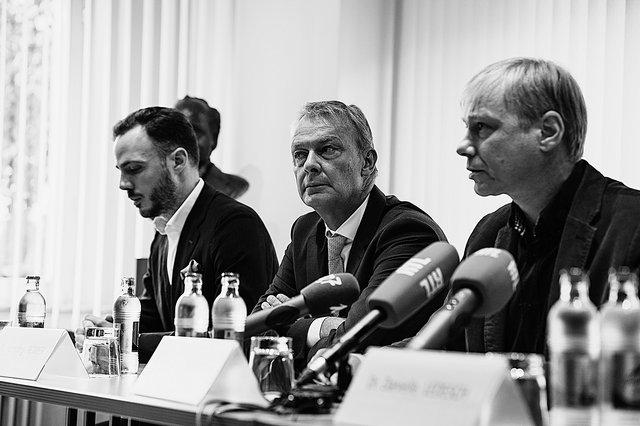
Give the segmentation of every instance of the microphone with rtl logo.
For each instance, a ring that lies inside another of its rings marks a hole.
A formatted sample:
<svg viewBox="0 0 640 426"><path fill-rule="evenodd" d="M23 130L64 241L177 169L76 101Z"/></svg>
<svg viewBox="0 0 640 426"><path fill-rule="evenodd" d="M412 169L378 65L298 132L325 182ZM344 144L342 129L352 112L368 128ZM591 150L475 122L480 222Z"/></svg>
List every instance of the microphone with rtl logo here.
<svg viewBox="0 0 640 426"><path fill-rule="evenodd" d="M452 245L444 242L435 242L424 249L403 264L384 281L380 285L370 296L367 300L370 312L351 328L333 345L320 355L313 359L301 374L296 384L301 385L311 382L317 375L326 371L329 367L349 354L364 339L378 327L389 328L395 328L414 314L434 298L447 284L452 273L459 262L458 253Z"/></svg>
<svg viewBox="0 0 640 426"><path fill-rule="evenodd" d="M300 294L277 306L251 314L246 318L244 337L250 337L276 327L292 324L297 319L308 314L314 317L326 316L339 311L347 307L357 300L360 290L357 280L351 273L338 273L325 276L313 282L301 290Z"/></svg>

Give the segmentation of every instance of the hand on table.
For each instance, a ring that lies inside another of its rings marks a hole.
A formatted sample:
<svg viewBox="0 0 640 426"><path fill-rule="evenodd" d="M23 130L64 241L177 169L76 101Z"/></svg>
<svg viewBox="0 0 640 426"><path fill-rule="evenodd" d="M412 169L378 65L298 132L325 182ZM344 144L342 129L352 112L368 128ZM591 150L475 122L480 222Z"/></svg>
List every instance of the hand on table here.
<svg viewBox="0 0 640 426"><path fill-rule="evenodd" d="M75 334L76 348L80 351L82 350L85 338L85 329L88 327L113 327L113 320L112 315L107 315L103 318L91 314L87 314L84 318L80 327L76 329Z"/></svg>
<svg viewBox="0 0 640 426"><path fill-rule="evenodd" d="M281 304L291 299L287 296L283 294L278 294L276 295L269 295L266 300L265 302L262 302L261 307L262 310L266 310L272 308Z"/></svg>

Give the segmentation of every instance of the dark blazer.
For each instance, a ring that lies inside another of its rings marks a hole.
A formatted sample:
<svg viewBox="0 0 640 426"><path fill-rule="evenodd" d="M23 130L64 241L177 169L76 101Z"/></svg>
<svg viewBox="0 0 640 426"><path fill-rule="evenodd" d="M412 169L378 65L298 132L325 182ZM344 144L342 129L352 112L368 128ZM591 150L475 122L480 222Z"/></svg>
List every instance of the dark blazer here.
<svg viewBox="0 0 640 426"><path fill-rule="evenodd" d="M203 277L203 294L211 307L215 298L220 292L220 275L224 272L232 272L239 273L240 283L240 293L248 309L252 308L273 278L278 266L276 254L270 237L262 221L255 211L249 207L217 191L205 184L190 213L187 218L178 243L173 270L172 285L169 285L166 270L166 259L162 254L167 243L167 237L156 232L151 248L148 271L143 278L144 292L141 297L142 311L140 332L172 331L174 327L175 303L184 290L184 285L179 273L192 258L201 265Z"/></svg>
<svg viewBox="0 0 640 426"><path fill-rule="evenodd" d="M361 290L360 298L346 311L341 311L341 316L346 316L346 321L327 337L322 339L307 353L306 346L307 331L313 319L299 319L288 329L276 330L293 337L296 360L304 361L318 349L330 346L368 312L366 300L385 278L411 257L433 242L446 239L440 227L424 212L410 203L400 201L394 196L386 196L375 186L371 191L369 201L353 242L345 272L352 273L358 280ZM277 274L266 293L259 300L253 312L261 310L260 305L269 295L282 293L290 297L298 295L300 290L317 279L328 274L327 246L324 222L317 213L312 212L298 218L292 228L292 240L287 248ZM435 310L441 306L447 291L442 291L441 295L399 327L391 330L378 330L362 343L361 348L370 345L384 345L415 334Z"/></svg>
<svg viewBox="0 0 640 426"><path fill-rule="evenodd" d="M559 271L564 268L579 267L588 272L590 280L590 298L596 306L602 305L608 298L608 271L609 267L628 266L634 268L640 267L640 191L629 188L617 181L607 178L582 159L586 167L569 212L560 241L548 298L547 310L559 297ZM509 250L515 242L515 230L508 225L510 214L510 205L506 205L484 217L478 224L469 238L465 252L466 257L483 247L495 247ZM477 352L504 351L506 309L487 319L473 320L466 332L466 340L467 350Z"/></svg>

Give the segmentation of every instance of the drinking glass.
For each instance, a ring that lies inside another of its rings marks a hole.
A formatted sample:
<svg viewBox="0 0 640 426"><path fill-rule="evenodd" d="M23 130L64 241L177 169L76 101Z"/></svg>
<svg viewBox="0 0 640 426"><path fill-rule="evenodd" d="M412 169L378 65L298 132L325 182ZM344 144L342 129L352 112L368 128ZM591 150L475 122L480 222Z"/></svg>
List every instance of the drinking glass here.
<svg viewBox="0 0 640 426"><path fill-rule="evenodd" d="M85 339L83 345L82 356L85 367L90 377L95 377L116 376L120 375L120 366L119 329L110 327L87 327L85 330Z"/></svg>
<svg viewBox="0 0 640 426"><path fill-rule="evenodd" d="M260 336L251 338L249 364L257 378L262 392L264 396L267 400L271 401L290 391L293 385L294 375L292 339L288 337Z"/></svg>
<svg viewBox="0 0 640 426"><path fill-rule="evenodd" d="M536 426L548 426L549 424L544 363L544 357L538 354L508 353L506 357L509 363L511 376L520 390L523 397L527 405L532 418Z"/></svg>

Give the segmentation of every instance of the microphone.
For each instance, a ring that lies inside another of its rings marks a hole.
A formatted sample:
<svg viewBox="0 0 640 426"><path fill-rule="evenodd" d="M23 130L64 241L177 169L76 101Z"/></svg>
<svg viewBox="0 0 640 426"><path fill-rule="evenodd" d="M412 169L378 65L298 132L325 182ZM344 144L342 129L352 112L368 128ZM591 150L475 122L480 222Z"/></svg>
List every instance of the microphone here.
<svg viewBox="0 0 640 426"><path fill-rule="evenodd" d="M360 289L357 280L351 273L340 273L325 276L313 282L301 290L299 295L277 306L254 313L247 317L245 325L245 336L250 337L275 327L292 324L297 319L308 314L314 317L325 316L343 309L352 304L359 297Z"/></svg>
<svg viewBox="0 0 640 426"><path fill-rule="evenodd" d="M442 307L431 316L426 324L408 344L407 348L416 350L425 349L441 349L462 327L466 326L471 317L484 317L492 315L499 311L510 299L519 281L519 274L515 261L509 252L496 248L485 248L476 252L462 262L452 275L451 279L452 295Z"/></svg>
<svg viewBox="0 0 640 426"><path fill-rule="evenodd" d="M386 278L367 300L370 312L346 332L339 340L320 355L313 359L299 377L295 385L299 386L310 382L319 374L324 372L336 362L342 359L379 326L386 328L393 328L399 325L428 303L446 286L453 271L460 261L456 249L450 244L443 242L435 242L412 257Z"/></svg>

